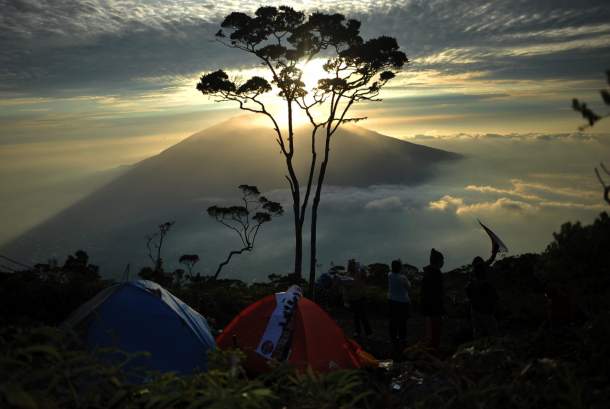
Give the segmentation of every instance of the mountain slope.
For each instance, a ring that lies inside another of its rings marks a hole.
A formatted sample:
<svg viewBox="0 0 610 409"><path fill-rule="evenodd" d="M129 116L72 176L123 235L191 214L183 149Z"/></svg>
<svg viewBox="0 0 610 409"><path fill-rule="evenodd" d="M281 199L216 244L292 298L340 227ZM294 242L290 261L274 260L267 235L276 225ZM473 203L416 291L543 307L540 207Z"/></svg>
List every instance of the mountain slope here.
<svg viewBox="0 0 610 409"><path fill-rule="evenodd" d="M285 164L270 129L239 117L222 123L195 134L155 156L136 164L115 180L5 246L4 252L31 262L43 261L52 256L63 258L66 253L82 248L90 253L94 261L102 265L103 270L116 269L130 261L139 265L146 259L144 235L154 231L156 225L168 220L176 220L177 224L172 233L173 250L169 243L166 251L180 254L190 252L189 235L204 231L205 237L198 236L196 245L202 245L201 240L214 240L221 252L223 242L228 239L205 215L205 208L237 195L237 186L244 183L257 185L263 191L286 189ZM331 157L326 180L327 185L364 187L377 184L394 184L413 185L421 183L434 174L434 165L442 161L458 159L459 155L406 142L357 127L347 127L337 132L332 143ZM310 138L305 129L297 130L294 149L305 156L295 156L295 164L299 175L305 175L309 165ZM319 152L322 152L322 140L318 139ZM284 222L289 223L289 217L284 217Z"/></svg>

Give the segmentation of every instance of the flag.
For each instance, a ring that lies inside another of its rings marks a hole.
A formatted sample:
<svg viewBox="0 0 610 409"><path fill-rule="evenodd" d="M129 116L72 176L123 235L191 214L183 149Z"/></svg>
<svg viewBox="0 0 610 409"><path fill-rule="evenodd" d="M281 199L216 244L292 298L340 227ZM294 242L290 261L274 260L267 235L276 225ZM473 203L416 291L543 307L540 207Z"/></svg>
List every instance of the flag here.
<svg viewBox="0 0 610 409"><path fill-rule="evenodd" d="M477 220L489 236L492 242L492 253L495 249L496 252L501 253L505 253L509 252L507 247L497 235L490 229L486 226L478 219Z"/></svg>

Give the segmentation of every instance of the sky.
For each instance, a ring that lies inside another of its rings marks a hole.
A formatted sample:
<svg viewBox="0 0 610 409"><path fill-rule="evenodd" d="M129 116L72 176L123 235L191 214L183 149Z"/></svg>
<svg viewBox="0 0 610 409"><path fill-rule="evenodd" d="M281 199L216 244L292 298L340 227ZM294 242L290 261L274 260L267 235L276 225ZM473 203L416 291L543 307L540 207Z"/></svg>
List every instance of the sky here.
<svg viewBox="0 0 610 409"><path fill-rule="evenodd" d="M591 221L604 205L596 196L600 187L591 170L596 164L609 158L610 121L603 121L593 128L578 132L582 121L569 105L575 96L604 113L598 92L605 86L604 71L610 67L610 7L606 1L544 1L540 0L458 1L443 0L383 1L291 1L295 9L339 12L362 21L362 37L394 36L411 62L383 93L383 102L359 106L354 110L370 118L359 125L395 137L466 154L466 164L421 190L376 188L358 192L370 199L363 206L386 211L384 218L416 199L424 210L438 218L447 217L469 224L477 214L499 221L543 219L537 227L540 237L519 250L541 250L559 224L568 219ZM207 1L0 0L0 205L0 217L6 221L0 243L8 241L111 179L124 166L138 162L217 122L239 114L235 105L219 104L197 93L194 88L200 74L221 68L237 73L250 73L255 63L237 51L223 46L213 38L224 16L232 11L254 11L261 3L233 0L220 3ZM341 198L348 191L330 189L327 198ZM263 5L278 5L284 2L267 1Z"/></svg>

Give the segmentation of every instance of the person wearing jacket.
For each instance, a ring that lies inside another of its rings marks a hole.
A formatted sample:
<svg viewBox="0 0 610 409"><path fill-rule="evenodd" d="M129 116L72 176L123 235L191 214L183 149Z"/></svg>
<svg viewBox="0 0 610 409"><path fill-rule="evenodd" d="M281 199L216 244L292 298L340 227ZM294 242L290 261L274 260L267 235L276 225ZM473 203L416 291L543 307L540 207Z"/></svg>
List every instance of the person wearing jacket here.
<svg viewBox="0 0 610 409"><path fill-rule="evenodd" d="M406 324L410 314L410 302L409 291L411 284L406 276L402 271L402 264L401 260L394 260L391 264L391 271L388 276L389 331L390 339L396 353L405 346L407 328Z"/></svg>
<svg viewBox="0 0 610 409"><path fill-rule="evenodd" d="M443 278L441 270L444 264L444 256L438 251L433 248L430 254L430 264L423 268L424 273L422 281L421 296L422 312L425 318L426 340L429 347L438 351L440 346L441 328L441 317L445 314L444 303L444 293Z"/></svg>

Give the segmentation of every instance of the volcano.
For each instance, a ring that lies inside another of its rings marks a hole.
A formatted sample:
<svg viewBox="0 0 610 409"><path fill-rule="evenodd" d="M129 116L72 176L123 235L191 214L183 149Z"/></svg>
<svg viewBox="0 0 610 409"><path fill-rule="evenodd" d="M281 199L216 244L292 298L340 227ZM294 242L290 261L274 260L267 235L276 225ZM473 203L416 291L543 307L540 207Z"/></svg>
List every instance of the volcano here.
<svg viewBox="0 0 610 409"><path fill-rule="evenodd" d="M264 193L287 189L285 163L272 130L248 117L236 117L196 133L157 155L137 163L106 185L4 246L2 252L32 263L45 261L52 257L63 259L65 255L79 249L86 250L107 276L123 270L127 263L141 265L147 261L144 235L155 231L157 225L170 220L177 222L168 241L165 259L175 259L185 253L198 251L193 247L202 246L222 252L233 238L204 213L211 204L227 204L238 198L237 186L243 184L256 185ZM418 185L433 177L438 163L459 159L460 155L400 140L359 127L345 126L337 131L332 140L331 155L325 184L365 188L372 185ZM306 128L298 128L295 134L295 166L303 186L309 165L311 146L310 134ZM323 142L321 136L318 141L318 157L322 156ZM284 216L282 223L289 227L291 218ZM283 241L291 241L290 233ZM289 203L284 203L288 213Z"/></svg>

